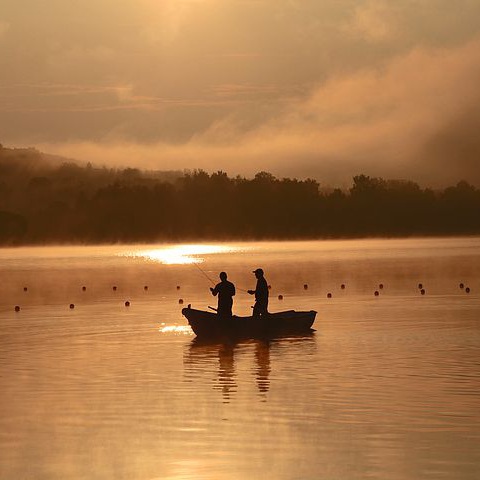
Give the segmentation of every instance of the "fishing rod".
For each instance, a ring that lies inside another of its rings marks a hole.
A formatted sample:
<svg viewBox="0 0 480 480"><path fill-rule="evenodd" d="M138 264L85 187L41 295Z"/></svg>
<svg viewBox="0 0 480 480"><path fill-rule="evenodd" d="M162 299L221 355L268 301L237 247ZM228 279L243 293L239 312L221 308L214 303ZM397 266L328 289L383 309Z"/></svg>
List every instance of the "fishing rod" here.
<svg viewBox="0 0 480 480"><path fill-rule="evenodd" d="M196 262L194 262L193 265L207 278L210 282L211 283L215 286L215 283L208 275L204 270L200 268Z"/></svg>
<svg viewBox="0 0 480 480"><path fill-rule="evenodd" d="M211 278L198 264L194 262L193 265L208 279L210 283L215 286L216 284ZM248 293L248 290L237 287L236 288L236 289L243 292Z"/></svg>

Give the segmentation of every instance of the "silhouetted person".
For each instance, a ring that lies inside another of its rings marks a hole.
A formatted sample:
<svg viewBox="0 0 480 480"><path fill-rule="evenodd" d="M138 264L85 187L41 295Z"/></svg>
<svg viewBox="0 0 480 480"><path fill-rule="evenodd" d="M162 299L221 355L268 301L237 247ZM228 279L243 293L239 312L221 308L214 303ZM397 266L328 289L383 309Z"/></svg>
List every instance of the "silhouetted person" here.
<svg viewBox="0 0 480 480"><path fill-rule="evenodd" d="M264 277L264 273L261 268L257 268L257 269L253 271L257 279L256 290L248 290L248 294L255 295L255 304L253 310L253 317L260 317L268 314L268 302L269 292L267 282Z"/></svg>
<svg viewBox="0 0 480 480"><path fill-rule="evenodd" d="M231 318L232 316L233 297L235 294L235 287L233 283L227 280L227 276L226 272L221 272L219 275L221 282L217 284L214 288L210 288L212 295L217 296L218 294L218 302L217 313L219 317L224 318Z"/></svg>

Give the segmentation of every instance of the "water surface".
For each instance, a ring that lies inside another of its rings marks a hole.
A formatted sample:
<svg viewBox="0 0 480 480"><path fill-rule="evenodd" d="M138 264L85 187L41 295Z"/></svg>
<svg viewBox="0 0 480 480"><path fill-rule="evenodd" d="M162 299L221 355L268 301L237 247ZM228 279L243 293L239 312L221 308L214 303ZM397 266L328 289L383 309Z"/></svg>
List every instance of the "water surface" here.
<svg viewBox="0 0 480 480"><path fill-rule="evenodd" d="M289 479L477 479L480 463L480 238L180 245L0 249L0 372L2 389L0 423L0 478L5 479ZM249 314L252 298L243 291L255 285L252 269L264 267L271 290L270 310L317 309L316 332L306 336L223 343L198 342L180 314L185 304L204 309L216 305L207 288L223 269L238 288L234 309L239 314Z"/></svg>

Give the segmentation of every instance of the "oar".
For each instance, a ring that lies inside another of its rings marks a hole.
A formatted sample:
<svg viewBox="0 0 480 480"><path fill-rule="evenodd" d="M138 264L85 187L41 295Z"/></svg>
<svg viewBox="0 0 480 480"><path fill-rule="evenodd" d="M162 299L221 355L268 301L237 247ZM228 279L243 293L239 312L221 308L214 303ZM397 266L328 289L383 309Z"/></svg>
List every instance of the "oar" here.
<svg viewBox="0 0 480 480"><path fill-rule="evenodd" d="M208 308L216 312L217 312L217 309L213 307L209 306L208 307Z"/></svg>

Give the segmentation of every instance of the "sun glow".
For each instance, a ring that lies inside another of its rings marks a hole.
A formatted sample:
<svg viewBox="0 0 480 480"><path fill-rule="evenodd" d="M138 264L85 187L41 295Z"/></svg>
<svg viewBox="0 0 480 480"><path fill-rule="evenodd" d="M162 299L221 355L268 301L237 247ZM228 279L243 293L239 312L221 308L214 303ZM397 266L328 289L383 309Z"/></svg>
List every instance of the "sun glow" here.
<svg viewBox="0 0 480 480"><path fill-rule="evenodd" d="M202 263L206 260L201 256L208 255L235 252L239 250L238 248L228 246L210 245L189 244L187 245L183 245L169 246L146 250L143 250L128 254L128 256L143 257L148 260L161 263L167 265L176 265Z"/></svg>

